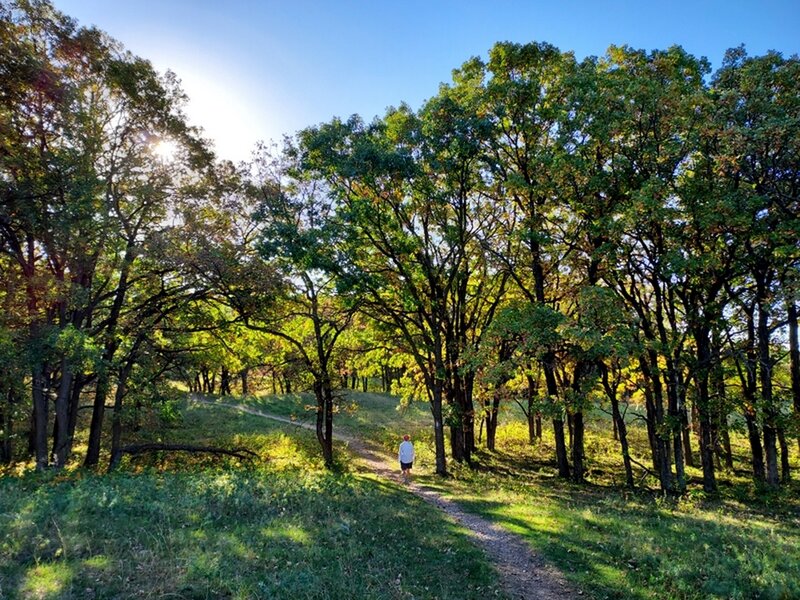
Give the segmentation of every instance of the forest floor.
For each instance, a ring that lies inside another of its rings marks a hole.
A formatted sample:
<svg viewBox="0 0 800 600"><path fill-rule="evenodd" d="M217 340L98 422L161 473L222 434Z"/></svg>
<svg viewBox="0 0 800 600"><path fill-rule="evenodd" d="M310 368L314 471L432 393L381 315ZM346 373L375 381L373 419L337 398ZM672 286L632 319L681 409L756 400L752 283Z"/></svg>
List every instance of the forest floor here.
<svg viewBox="0 0 800 600"><path fill-rule="evenodd" d="M490 559L498 572L504 590L510 598L548 600L580 597L584 592L574 590L559 571L531 550L530 546L520 537L503 529L485 518L462 510L456 503L431 488L411 482L403 482L398 469L392 466L396 461L382 451L356 438L337 432L334 437L346 444L363 462L366 468L379 476L405 486L412 493L438 508L470 532L471 537ZM217 406L223 406L272 420L311 430L316 429L313 424L265 412L240 404L210 401L194 396L194 401Z"/></svg>

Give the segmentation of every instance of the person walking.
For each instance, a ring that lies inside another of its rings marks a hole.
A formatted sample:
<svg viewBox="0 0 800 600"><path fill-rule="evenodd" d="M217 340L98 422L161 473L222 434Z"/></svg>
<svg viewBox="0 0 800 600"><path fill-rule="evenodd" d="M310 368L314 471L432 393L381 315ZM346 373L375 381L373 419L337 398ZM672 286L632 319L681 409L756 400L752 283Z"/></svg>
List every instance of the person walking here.
<svg viewBox="0 0 800 600"><path fill-rule="evenodd" d="M414 446L410 440L410 436L406 434L403 436L403 440L400 445L398 455L404 482L409 482L410 472L413 466L414 456L415 458Z"/></svg>

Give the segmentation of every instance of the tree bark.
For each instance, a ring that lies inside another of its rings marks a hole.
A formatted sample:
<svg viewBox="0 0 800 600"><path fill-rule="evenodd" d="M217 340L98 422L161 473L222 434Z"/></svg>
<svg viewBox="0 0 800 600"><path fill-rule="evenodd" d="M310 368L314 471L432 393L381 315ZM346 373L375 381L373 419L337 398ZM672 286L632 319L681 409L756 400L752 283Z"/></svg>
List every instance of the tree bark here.
<svg viewBox="0 0 800 600"><path fill-rule="evenodd" d="M607 396L611 402L612 410L612 417L618 436L626 477L626 486L631 489L635 488L632 467L627 436L627 427L619 407L619 402L616 389L611 383L609 377L607 365L602 365L602 382Z"/></svg>
<svg viewBox="0 0 800 600"><path fill-rule="evenodd" d="M5 464L9 464L13 459L13 429L14 422L13 418L15 399L15 395L13 389L9 389L5 395L6 399L5 403L0 411L0 426L2 426L3 432L2 439L0 439L0 463Z"/></svg>
<svg viewBox="0 0 800 600"><path fill-rule="evenodd" d="M501 391L500 388L505 383L498 383L493 391L491 400L485 407L483 423L485 421L486 429L486 446L488 450L495 451L497 425Z"/></svg>
<svg viewBox="0 0 800 600"><path fill-rule="evenodd" d="M693 328L696 349L697 363L695 378L697 393L696 398L700 420L701 434L701 463L703 471L703 488L706 493L716 493L717 489L714 460L715 440L709 389L709 377L712 359L710 344L710 330L705 325L698 325Z"/></svg>
<svg viewBox="0 0 800 600"><path fill-rule="evenodd" d="M80 374L76 374L74 377L69 406L68 433L68 444L67 453L69 457L72 454L74 438L77 425L77 421L81 395L84 388L87 383L87 378Z"/></svg>
<svg viewBox="0 0 800 600"><path fill-rule="evenodd" d="M538 387L535 380L532 375L526 373L527 385L527 410L524 411L527 419L529 443L532 445L539 439L541 439L541 416L538 412L534 410L537 391ZM538 431L537 428L537 421L538 423Z"/></svg>
<svg viewBox="0 0 800 600"><path fill-rule="evenodd" d="M790 372L795 424L800 425L800 346L798 340L798 316L797 305L794 299L789 299L787 309L787 315L789 335ZM798 447L800 450L800 427L798 427Z"/></svg>
<svg viewBox="0 0 800 600"><path fill-rule="evenodd" d="M659 434L659 430L662 426L664 418L663 411L663 391L658 373L658 354L653 350L649 350L647 354L639 357L639 364L646 381L644 393L646 402L648 435L650 439L653 464L655 470L658 474L662 493L673 493L672 476L666 440Z"/></svg>
<svg viewBox="0 0 800 600"><path fill-rule="evenodd" d="M684 408L682 404L680 390L681 386L681 379L675 359L668 357L666 361L667 368L666 373L667 379L666 384L668 403L668 414L672 432L671 440L675 467L676 481L678 492L681 493L686 490L685 459L683 449L683 442L681 413Z"/></svg>
<svg viewBox="0 0 800 600"><path fill-rule="evenodd" d="M60 383L55 402L55 434L53 446L53 462L54 466L60 468L64 466L68 457L69 445L69 408L73 378L72 369L66 358L62 358L61 363Z"/></svg>
<svg viewBox="0 0 800 600"><path fill-rule="evenodd" d="M555 416L552 420L556 450L556 458L558 466L558 472L560 477L566 479L570 479L570 470L563 418L559 416ZM554 353L550 352L545 355L542 363L549 400L551 404L555 403L558 396L558 389L555 374L555 358Z"/></svg>
<svg viewBox="0 0 800 600"><path fill-rule="evenodd" d="M87 453L84 462L84 466L90 467L98 464L101 445L101 439L105 409L105 404L108 396L110 381L109 366L105 364L100 367L97 377L88 444Z"/></svg>
<svg viewBox="0 0 800 600"><path fill-rule="evenodd" d="M435 384L432 387L430 400L431 411L434 422L434 434L436 465L436 473L441 476L447 476L444 433L443 422L443 395L441 387Z"/></svg>
<svg viewBox="0 0 800 600"><path fill-rule="evenodd" d="M791 476L788 445L783 427L777 427L777 434L780 448L781 464L781 481L785 484L790 481Z"/></svg>
<svg viewBox="0 0 800 600"><path fill-rule="evenodd" d="M121 446L122 434L122 417L123 401L127 393L128 379L130 373L133 365L132 360L128 360L119 371L117 386L115 393L112 417L112 429L111 452L112 461L114 456L118 455Z"/></svg>
<svg viewBox="0 0 800 600"><path fill-rule="evenodd" d="M40 361L35 361L32 372L33 421L34 433L36 470L43 470L47 468L48 464L48 432L47 428L48 422L49 403L46 388L47 379L44 372L44 368Z"/></svg>
<svg viewBox="0 0 800 600"><path fill-rule="evenodd" d="M756 282L758 313L757 327L756 331L758 354L759 381L761 385L761 401L764 416L763 429L764 446L766 457L766 483L771 486L779 485L778 457L777 446L777 411L775 407L772 389L772 363L770 345L769 322L770 313L769 300L769 293L766 282L766 278L762 273L756 272Z"/></svg>
<svg viewBox="0 0 800 600"><path fill-rule="evenodd" d="M242 395L246 396L249 395L249 368L245 368L240 371L240 378L242 390Z"/></svg>

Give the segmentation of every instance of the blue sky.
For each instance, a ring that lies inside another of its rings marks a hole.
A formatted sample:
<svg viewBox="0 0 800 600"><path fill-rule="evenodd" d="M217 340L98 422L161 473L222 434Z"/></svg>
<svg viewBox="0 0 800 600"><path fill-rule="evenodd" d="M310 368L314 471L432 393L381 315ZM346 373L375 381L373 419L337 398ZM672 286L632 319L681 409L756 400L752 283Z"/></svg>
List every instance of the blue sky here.
<svg viewBox="0 0 800 600"><path fill-rule="evenodd" d="M611 43L652 50L678 44L696 56L706 56L717 68L727 48L744 43L751 55L773 49L788 55L800 53L800 0L589 1L487 0L405 0L400 2L352 0L53 0L57 8L85 25L97 25L138 55L150 59L159 70L171 69L178 74L191 101L185 110L194 124L202 127L223 158L246 160L257 141L277 140L306 126L357 113L367 120L404 101L416 109L437 91L439 83L450 81L451 71L472 56L484 56L496 41L546 41L581 57L603 54Z"/></svg>

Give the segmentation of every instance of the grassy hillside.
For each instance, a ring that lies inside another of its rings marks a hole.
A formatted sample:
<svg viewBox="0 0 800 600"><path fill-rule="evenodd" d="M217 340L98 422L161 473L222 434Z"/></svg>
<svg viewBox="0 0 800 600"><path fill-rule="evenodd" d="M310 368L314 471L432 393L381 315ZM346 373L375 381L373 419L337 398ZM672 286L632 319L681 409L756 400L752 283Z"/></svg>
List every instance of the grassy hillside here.
<svg viewBox="0 0 800 600"><path fill-rule="evenodd" d="M657 481L646 476L636 482L654 490L625 491L618 446L611 438L608 417L598 410L590 415L587 425L588 485L575 485L557 479L552 439L548 435L535 446L528 445L526 427L512 406L502 415L496 453L478 452L475 468L448 464L453 477L444 481L432 474L434 469L430 417L423 403L398 412L395 400L384 395L351 393L348 398L358 409L336 415L334 426L372 439L393 451L402 432L411 431L422 459L416 470L417 478L457 500L465 508L483 515L524 537L531 546L554 562L576 586L597 598L738 598L800 598L800 486L795 482L776 493L754 488L745 461L747 454L744 438L734 435L735 453L739 458L734 471L719 472L720 496L708 499L702 492L699 469L687 468L691 480L688 494L679 500L665 500L656 493ZM266 410L279 409L304 419L303 405L311 399L295 396L262 398L255 401ZM632 420L630 436L634 454L643 465L649 462L645 429Z"/></svg>
<svg viewBox="0 0 800 600"><path fill-rule="evenodd" d="M124 461L121 470L107 477L79 471L9 476L0 479L0 598L334 598L484 598L498 594L493 572L463 532L422 501L385 482L350 472L327 473L321 467L313 434L227 409L194 405L185 409L183 418L173 429L145 431L142 435L166 441L251 447L261 458L251 463L196 455L164 454Z"/></svg>
<svg viewBox="0 0 800 600"><path fill-rule="evenodd" d="M182 419L167 429L157 422L139 434L139 439L249 447L260 455L253 463L204 455L162 454L124 460L121 470L110 476L91 475L79 469L60 473L11 475L0 478L0 598L472 598L501 597L490 566L462 532L412 495L353 468L345 445L336 444L337 472L324 472L313 433L219 406L186 405ZM620 488L619 456L602 413L594 413L588 424L589 484L579 486L556 479L551 438L530 447L524 425L513 410L503 414L496 453L478 452L475 469L450 463L451 479L434 477L430 416L425 403L397 410L397 400L385 395L350 393L334 420L336 429L374 441L393 454L402 433L412 433L420 458L415 466L416 478L524 537L532 547L549 558L587 597L628 599L800 598L800 487L796 483L776 493L755 489L742 462L734 472L720 472L720 497L706 499L695 482L681 500L665 500L647 489L630 492ZM310 422L308 395L224 399ZM646 465L646 439L633 423L634 451Z"/></svg>

